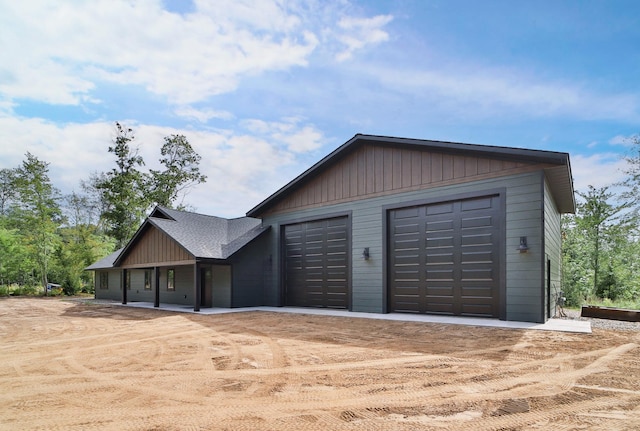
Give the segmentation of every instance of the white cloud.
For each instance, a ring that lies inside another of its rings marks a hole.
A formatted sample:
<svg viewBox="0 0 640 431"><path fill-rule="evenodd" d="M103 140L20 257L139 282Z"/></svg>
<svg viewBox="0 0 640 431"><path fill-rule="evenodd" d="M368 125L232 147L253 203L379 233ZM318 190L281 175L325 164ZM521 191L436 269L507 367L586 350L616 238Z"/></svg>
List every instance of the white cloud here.
<svg viewBox="0 0 640 431"><path fill-rule="evenodd" d="M202 157L200 169L208 177L207 182L194 188L184 201L202 213L231 217L240 216L299 174L302 169L301 153L319 145L321 134L312 126L296 118L288 118L278 122L270 123L253 120L245 123L253 126L245 133L225 130L217 131L195 131L138 123L128 120L121 121L122 125L133 128L135 138L131 146L137 149L146 162L146 168L159 169L160 148L165 137L174 134L184 134L196 152ZM116 135L114 124L107 122L59 125L45 120L0 116L0 142L4 143L0 160L0 168L15 168L21 164L27 151L49 164L49 175L54 185L66 194L74 190L79 191L81 180L87 180L92 172L105 172L114 167L114 157L107 151Z"/></svg>
<svg viewBox="0 0 640 431"><path fill-rule="evenodd" d="M485 118L500 115L523 115L544 117L565 116L587 120L610 119L633 121L640 121L640 99L633 94L599 94L578 83L559 81L543 81L520 70L516 71L484 67L476 64L459 64L453 66L429 67L399 65L394 67L384 66L367 68L362 71L371 75L387 88L412 97L418 97L435 111L452 113L463 118Z"/></svg>
<svg viewBox="0 0 640 431"><path fill-rule="evenodd" d="M633 145L633 140L635 137L634 135L630 136L617 135L615 136L609 140L609 144L619 146L629 147Z"/></svg>
<svg viewBox="0 0 640 431"><path fill-rule="evenodd" d="M186 106L182 106L175 109L174 112L177 116L189 119L195 119L201 123L206 123L210 120L214 118L220 119L227 120L233 119L233 114L227 111L219 111L211 109L197 109L193 107Z"/></svg>
<svg viewBox="0 0 640 431"><path fill-rule="evenodd" d="M304 126L303 128L288 136L283 134L276 134L274 137L283 141L288 145L288 149L295 153L302 153L315 150L321 147L324 137L322 133L313 126Z"/></svg>
<svg viewBox="0 0 640 431"><path fill-rule="evenodd" d="M26 99L53 104L74 105L97 102L92 96L104 83L139 86L178 105L186 105L207 100L212 96L234 91L244 77L308 66L311 55L320 43L317 34L339 22L340 34L333 34L327 44L333 47L337 37L346 48L341 47L340 58L350 57L356 49L388 39L388 34L381 29L392 17L384 15L371 18L349 18L340 8L329 5L302 2L221 0L214 2L203 0L195 1L193 12L182 14L166 12L160 0L94 0L87 2L63 0L5 1L0 16L2 61L0 65L0 97L10 100ZM314 8L321 8L323 13L314 13Z"/></svg>
<svg viewBox="0 0 640 431"><path fill-rule="evenodd" d="M344 33L339 33L337 39L346 47L342 51L336 54L336 60L341 61L350 59L355 51L363 48L368 45L373 45L389 40L389 34L385 31L382 28L394 18L390 15L380 15L370 18L363 18L343 17L338 23L338 28Z"/></svg>
<svg viewBox="0 0 640 431"><path fill-rule="evenodd" d="M262 120L254 119L247 120L242 123L247 129L255 133L269 136L272 140L286 144L288 150L294 153L303 153L312 151L321 147L325 139L323 133L311 124L299 125L303 120L297 117L289 117L277 122L267 122Z"/></svg>
<svg viewBox="0 0 640 431"><path fill-rule="evenodd" d="M188 103L203 100L210 96L233 90L242 76L269 70L282 70L307 64L307 58L318 42L311 33L298 28L299 20L277 3L260 2L254 7L234 2L226 4L203 2L196 3L196 13L182 15L170 13L162 9L161 1L135 1L96 0L89 2L67 2L55 0L48 2L6 2L0 22L3 28L3 58L0 75L6 77L0 90L6 97L32 99L54 104L76 104L95 87L97 81L142 85L150 92L164 96L177 103ZM253 15L241 15L249 10Z"/></svg>
<svg viewBox="0 0 640 431"><path fill-rule="evenodd" d="M576 191L586 191L590 185L597 188L606 186L610 186L624 179L625 175L623 171L626 167L626 162L620 158L620 154L614 153L597 153L590 155L571 155L571 162L572 172L574 179L574 187Z"/></svg>

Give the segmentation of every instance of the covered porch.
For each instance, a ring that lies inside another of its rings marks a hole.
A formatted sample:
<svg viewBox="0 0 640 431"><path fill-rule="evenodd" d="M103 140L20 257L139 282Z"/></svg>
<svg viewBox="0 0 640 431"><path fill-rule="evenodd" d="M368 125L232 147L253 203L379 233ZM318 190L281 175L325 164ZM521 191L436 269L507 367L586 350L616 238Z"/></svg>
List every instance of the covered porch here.
<svg viewBox="0 0 640 431"><path fill-rule="evenodd" d="M126 286L122 291L122 305L131 302L140 302L153 303L154 307L158 307L162 304L170 304L189 307L198 312L202 308L210 308L215 307L230 308L232 296L232 268L229 263L197 260L190 263L166 264L149 267L137 265L133 267L122 267L121 276L121 286Z"/></svg>

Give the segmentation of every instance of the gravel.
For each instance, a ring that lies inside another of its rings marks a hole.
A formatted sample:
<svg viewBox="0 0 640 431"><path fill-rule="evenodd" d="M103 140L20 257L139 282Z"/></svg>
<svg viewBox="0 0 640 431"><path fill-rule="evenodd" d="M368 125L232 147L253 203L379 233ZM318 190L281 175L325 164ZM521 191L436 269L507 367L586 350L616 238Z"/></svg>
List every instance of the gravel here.
<svg viewBox="0 0 640 431"><path fill-rule="evenodd" d="M581 317L581 310L569 309L564 309L565 317L558 317L564 319L573 320L590 321L592 328L621 331L636 331L640 332L640 322L632 322L616 320Z"/></svg>

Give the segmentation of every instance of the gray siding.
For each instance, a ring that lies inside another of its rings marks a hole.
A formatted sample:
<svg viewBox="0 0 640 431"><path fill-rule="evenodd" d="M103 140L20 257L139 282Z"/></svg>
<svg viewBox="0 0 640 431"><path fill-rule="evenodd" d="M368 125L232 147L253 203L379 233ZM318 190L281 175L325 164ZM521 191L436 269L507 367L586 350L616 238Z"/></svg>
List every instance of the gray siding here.
<svg viewBox="0 0 640 431"><path fill-rule="evenodd" d="M546 259L550 259L551 267L550 275L551 281L551 294L550 315L545 316L548 318L554 317L556 313L556 300L560 293L561 285L561 264L562 260L561 251L561 240L562 236L561 229L561 215L558 209L549 187L547 179L545 179L544 212L545 253L545 275L546 273ZM545 301L549 299L546 294L546 274L544 281L545 287ZM547 308L547 304L545 303L545 315Z"/></svg>
<svg viewBox="0 0 640 431"><path fill-rule="evenodd" d="M543 211L542 180L542 172L514 178L508 189L506 205L506 250L507 320L538 322L544 321L542 314L542 276L540 263L544 255L542 248L542 219ZM517 251L521 236L526 236L529 249L528 253L521 253Z"/></svg>
<svg viewBox="0 0 640 431"><path fill-rule="evenodd" d="M193 265L182 265L184 266L166 267L161 268L160 273L160 303L167 303L194 306L194 289L193 285L194 267ZM175 291L171 291L167 290L167 269L175 269Z"/></svg>
<svg viewBox="0 0 640 431"><path fill-rule="evenodd" d="M127 293L127 302L154 302L154 289L155 283L154 272L151 268L151 279L150 290L145 290L144 286L145 278L145 270L141 269L131 269L127 270L130 274L130 288Z"/></svg>
<svg viewBox="0 0 640 431"><path fill-rule="evenodd" d="M118 301L122 301L121 280L120 270L96 270L94 273L95 299L101 299ZM108 272L108 289L100 289L100 273Z"/></svg>
<svg viewBox="0 0 640 431"><path fill-rule="evenodd" d="M273 226L269 236L271 246L267 253L273 257L268 269L275 275L270 280L265 279L265 305L280 305L281 274L280 233L282 225L306 219L321 218L331 215L350 214L352 227L351 268L352 310L366 312L385 312L387 303L386 292L386 249L386 216L385 207L407 205L423 200L446 200L456 195L471 193L480 194L504 188L506 209L505 226L506 298L507 320L540 321L542 308L540 258L542 242L542 216L543 212L542 177L540 171L424 190L413 191L308 209L264 217L263 224ZM527 236L531 252L522 254L517 251L520 236ZM370 260L364 260L361 255L365 246L370 248Z"/></svg>

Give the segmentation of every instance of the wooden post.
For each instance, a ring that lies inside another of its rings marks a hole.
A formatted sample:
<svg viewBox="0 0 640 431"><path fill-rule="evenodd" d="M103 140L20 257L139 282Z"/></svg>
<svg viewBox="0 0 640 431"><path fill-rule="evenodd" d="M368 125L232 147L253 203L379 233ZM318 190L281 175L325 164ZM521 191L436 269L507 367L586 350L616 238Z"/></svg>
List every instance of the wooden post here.
<svg viewBox="0 0 640 431"><path fill-rule="evenodd" d="M200 263L197 259L194 265L194 311L200 311L201 297L201 288Z"/></svg>
<svg viewBox="0 0 640 431"><path fill-rule="evenodd" d="M127 304L127 287L126 283L127 277L127 269L123 269L121 273L121 277L122 297L122 304Z"/></svg>
<svg viewBox="0 0 640 431"><path fill-rule="evenodd" d="M159 307L160 303L160 268L156 266L154 269L155 269L155 294L154 307Z"/></svg>

